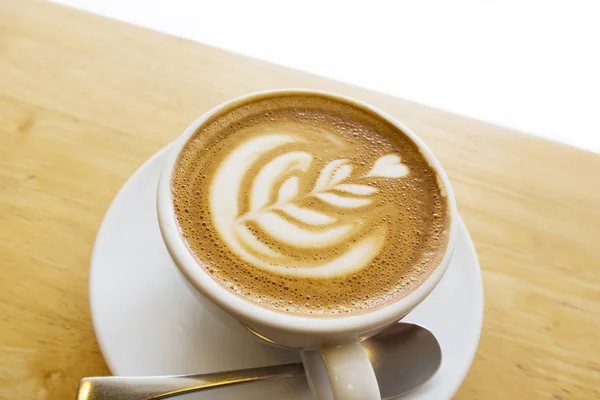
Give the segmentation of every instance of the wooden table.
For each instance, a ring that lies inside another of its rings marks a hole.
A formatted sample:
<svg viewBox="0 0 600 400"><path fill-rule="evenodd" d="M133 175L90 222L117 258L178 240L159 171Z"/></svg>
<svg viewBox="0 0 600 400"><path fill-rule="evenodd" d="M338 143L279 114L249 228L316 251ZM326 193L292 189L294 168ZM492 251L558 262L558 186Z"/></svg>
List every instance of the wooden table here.
<svg viewBox="0 0 600 400"><path fill-rule="evenodd" d="M365 90L45 2L0 0L0 387L1 399L71 399L82 376L109 374L95 339L88 308L88 268L94 237L104 213L120 186L148 157L175 138L195 117L222 101L244 93L276 87L312 87L343 93L365 100L400 118L429 143L448 171L456 192L459 208L474 239L481 262L485 289L484 328L475 362L456 398L463 399L600 399L600 159L598 155Z"/></svg>

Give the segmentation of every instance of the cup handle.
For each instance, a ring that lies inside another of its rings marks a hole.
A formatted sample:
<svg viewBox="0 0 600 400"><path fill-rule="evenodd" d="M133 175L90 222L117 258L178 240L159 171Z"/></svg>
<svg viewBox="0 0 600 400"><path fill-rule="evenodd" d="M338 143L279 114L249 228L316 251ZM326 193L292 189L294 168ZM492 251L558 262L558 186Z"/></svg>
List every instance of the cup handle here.
<svg viewBox="0 0 600 400"><path fill-rule="evenodd" d="M303 351L302 357L309 384L314 397L320 400L381 400L380 393L376 377L373 368L365 350L359 342L349 344L325 347L318 352Z"/></svg>

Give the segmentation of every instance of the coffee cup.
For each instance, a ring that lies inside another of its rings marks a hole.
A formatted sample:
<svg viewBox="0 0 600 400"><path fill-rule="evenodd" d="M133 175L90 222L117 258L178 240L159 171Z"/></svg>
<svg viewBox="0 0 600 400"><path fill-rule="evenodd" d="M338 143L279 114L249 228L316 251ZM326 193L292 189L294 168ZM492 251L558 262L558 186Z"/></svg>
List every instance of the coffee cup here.
<svg viewBox="0 0 600 400"><path fill-rule="evenodd" d="M266 343L300 350L314 397L344 400L381 398L373 369L360 342L401 319L429 295L445 273L453 254L458 218L454 196L446 174L428 147L401 122L379 109L352 98L316 90L288 89L260 92L236 98L213 108L193 122L171 146L158 183L157 211L162 237L175 264L196 295L208 300Z"/></svg>

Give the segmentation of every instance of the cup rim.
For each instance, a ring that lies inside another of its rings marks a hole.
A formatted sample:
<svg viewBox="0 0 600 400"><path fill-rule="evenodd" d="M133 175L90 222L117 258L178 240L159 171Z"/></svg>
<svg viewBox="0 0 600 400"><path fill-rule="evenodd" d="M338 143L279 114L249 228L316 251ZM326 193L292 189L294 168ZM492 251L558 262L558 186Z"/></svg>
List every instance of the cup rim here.
<svg viewBox="0 0 600 400"><path fill-rule="evenodd" d="M401 318L426 298L439 282L447 269L454 251L457 232L458 214L452 187L444 170L427 145L406 126L388 113L366 103L347 96L320 90L291 88L260 91L240 96L218 105L202 115L189 125L170 147L159 179L157 191L157 213L160 230L166 246L177 267L192 286L216 305L241 320L280 330L302 334L365 332L395 321ZM174 168L179 154L187 142L201 125L218 112L227 108L231 109L250 101L269 97L276 95L313 95L322 96L370 111L398 128L416 144L424 157L435 170L441 181L446 194L450 216L449 236L444 255L438 265L419 287L407 295L389 304L365 313L345 316L326 317L318 316L313 317L282 313L253 303L231 292L214 279L201 267L180 233L172 200L171 183Z"/></svg>

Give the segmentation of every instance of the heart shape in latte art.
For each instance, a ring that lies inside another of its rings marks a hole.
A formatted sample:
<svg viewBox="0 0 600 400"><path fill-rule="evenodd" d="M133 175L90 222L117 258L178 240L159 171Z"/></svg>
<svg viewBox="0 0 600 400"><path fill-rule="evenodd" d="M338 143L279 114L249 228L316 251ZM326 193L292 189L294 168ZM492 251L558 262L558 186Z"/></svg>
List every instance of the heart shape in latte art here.
<svg viewBox="0 0 600 400"><path fill-rule="evenodd" d="M378 208L378 195L381 189L369 184L369 179L401 178L409 174L409 169L395 153L379 157L368 172L356 176L353 164L348 159L335 159L326 163L319 172L316 181L311 185L303 181L305 174L315 163L316 155L306 151L275 152L277 148L304 140L300 137L284 134L272 134L251 138L232 150L217 168L210 186L209 205L214 226L223 242L240 258L258 267L281 275L303 277L334 277L359 271L369 265L381 250L384 244L387 228L385 221L369 225L369 221L359 215L350 219L344 216L348 211L360 209L366 213L373 212ZM336 256L319 264L306 264L282 252L284 248L293 248L317 252L325 248L334 248ZM242 211L239 202L243 183L250 179L251 183L248 193L248 209Z"/></svg>

